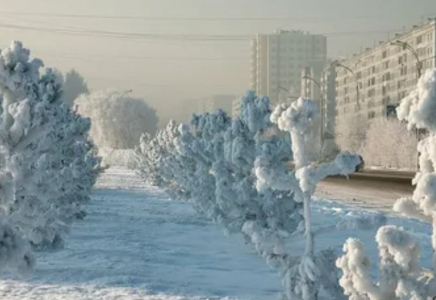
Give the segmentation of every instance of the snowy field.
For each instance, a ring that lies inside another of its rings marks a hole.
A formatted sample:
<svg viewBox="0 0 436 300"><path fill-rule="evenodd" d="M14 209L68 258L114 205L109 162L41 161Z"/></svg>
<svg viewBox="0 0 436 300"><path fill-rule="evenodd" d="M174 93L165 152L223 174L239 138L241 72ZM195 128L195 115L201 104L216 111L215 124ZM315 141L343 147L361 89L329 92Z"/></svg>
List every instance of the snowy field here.
<svg viewBox="0 0 436 300"><path fill-rule="evenodd" d="M89 215L85 220L75 224L65 249L58 252L38 254L38 263L35 271L29 279L12 279L5 274L0 282L0 299L21 300L33 299L50 300L56 299L69 300L155 299L170 300L193 299L276 299L277 294L282 290L278 276L237 236L225 236L219 228L196 214L189 204L170 201L160 190L146 186L130 171L119 169L110 169L101 177L92 197L92 203L88 206ZM313 204L315 228L330 228L318 235L316 242L319 248L333 247L339 253L346 238L353 236L361 238L371 255L374 277L377 257L374 238L376 229L363 232L355 226L364 218L373 218L374 213L327 201L318 201ZM389 218L388 223L402 226L415 234L423 249L423 259L428 265L431 260L430 226L423 222L398 218ZM290 242L295 251L302 251L301 236ZM342 230L333 229L338 224L342 224Z"/></svg>

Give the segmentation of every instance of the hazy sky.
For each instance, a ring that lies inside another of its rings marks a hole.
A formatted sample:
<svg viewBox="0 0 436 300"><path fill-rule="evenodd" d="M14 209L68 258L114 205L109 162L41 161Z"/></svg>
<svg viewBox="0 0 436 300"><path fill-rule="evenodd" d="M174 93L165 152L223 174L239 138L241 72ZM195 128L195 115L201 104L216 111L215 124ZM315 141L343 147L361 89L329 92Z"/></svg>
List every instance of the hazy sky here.
<svg viewBox="0 0 436 300"><path fill-rule="evenodd" d="M242 94L249 86L249 75L250 43L246 38L257 33L269 33L277 29L297 29L328 35L329 57L335 58L348 55L374 43L421 22L427 18L436 16L436 0L13 0L0 0L0 47L5 47L13 39L20 40L37 56L43 59L47 67L55 67L65 71L74 67L84 76L92 89L110 88L133 89L135 94L144 97L159 109L181 100L216 94ZM225 41L209 40L219 37Z"/></svg>

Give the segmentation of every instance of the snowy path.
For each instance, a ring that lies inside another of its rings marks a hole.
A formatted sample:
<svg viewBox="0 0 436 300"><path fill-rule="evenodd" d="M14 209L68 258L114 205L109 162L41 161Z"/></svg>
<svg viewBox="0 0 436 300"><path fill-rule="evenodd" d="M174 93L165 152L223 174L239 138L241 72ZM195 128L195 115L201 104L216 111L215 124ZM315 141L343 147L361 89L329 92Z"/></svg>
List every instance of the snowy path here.
<svg viewBox="0 0 436 300"><path fill-rule="evenodd" d="M120 169L111 169L101 177L88 208L89 216L74 226L71 236L64 250L52 253L42 253L38 255L38 264L32 278L26 281L14 280L0 280L0 299L18 300L155 300L228 299L252 300L275 299L282 290L278 276L237 236L225 236L219 228L198 216L188 204L170 201L159 190L145 186L132 172ZM372 262L372 275L376 277L377 253L374 239L375 229L367 232L355 229L350 221L374 214L370 212L328 201L313 202L314 228L333 227L318 236L315 241L318 248L333 247L339 254L347 237L359 237L367 248ZM414 233L424 249L422 260L427 263L431 261L430 226L422 222L391 217L388 223L402 226ZM290 243L291 252L297 253L303 250L300 236ZM335 230L334 226L341 223L348 224L344 230Z"/></svg>
<svg viewBox="0 0 436 300"><path fill-rule="evenodd" d="M199 217L188 204L168 201L165 195L155 189L146 187L131 171L112 169L100 179L92 198L92 202L88 208L89 215L85 220L76 224L64 250L53 253L42 253L38 258L38 264L32 279L27 282L15 281L0 281L0 299L17 300L33 299L44 300L61 299L65 300L160 299L176 300L181 299L196 299L228 297L242 299L273 299L281 289L280 282L276 274L236 236L226 237L220 229Z"/></svg>

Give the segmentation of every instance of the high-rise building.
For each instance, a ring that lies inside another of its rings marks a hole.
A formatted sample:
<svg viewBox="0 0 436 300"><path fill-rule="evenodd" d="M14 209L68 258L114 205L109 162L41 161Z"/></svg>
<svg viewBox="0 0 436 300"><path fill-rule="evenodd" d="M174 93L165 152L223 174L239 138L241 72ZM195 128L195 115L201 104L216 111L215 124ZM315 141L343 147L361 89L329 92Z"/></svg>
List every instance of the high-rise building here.
<svg viewBox="0 0 436 300"><path fill-rule="evenodd" d="M337 121L357 115L362 118L367 119L395 114L395 109L403 98L415 88L419 76L427 69L436 67L435 60L436 52L436 23L434 19L419 26L415 26L410 30L401 34L397 34L391 39L381 42L377 45L336 64L336 101Z"/></svg>
<svg viewBox="0 0 436 300"><path fill-rule="evenodd" d="M314 35L301 31L278 31L273 34L260 34L252 41L251 89L254 89L259 96L269 96L272 103L285 102L290 99L301 95L301 70L306 67L314 67L325 64L327 55L327 40L325 36L319 35Z"/></svg>

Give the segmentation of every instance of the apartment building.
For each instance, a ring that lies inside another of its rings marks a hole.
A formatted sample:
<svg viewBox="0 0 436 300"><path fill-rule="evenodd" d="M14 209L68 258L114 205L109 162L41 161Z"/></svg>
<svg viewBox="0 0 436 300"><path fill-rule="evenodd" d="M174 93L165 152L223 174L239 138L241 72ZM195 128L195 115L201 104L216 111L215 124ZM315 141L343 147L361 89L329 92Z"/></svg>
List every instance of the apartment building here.
<svg viewBox="0 0 436 300"><path fill-rule="evenodd" d="M419 26L415 26L407 32L395 35L392 39L381 42L377 45L336 64L336 107L337 119L358 114L365 118L370 119L377 117L393 115L396 113L395 109L403 98L415 88L419 74L424 73L426 69L435 68L436 44L436 23L433 19Z"/></svg>
<svg viewBox="0 0 436 300"><path fill-rule="evenodd" d="M253 40L252 45L251 86L259 96L269 96L273 104L281 102L286 102L301 95L301 70L306 67L313 67L317 65L325 64L327 55L327 40L325 36L319 35L312 35L306 32L300 31L285 31L281 30L271 34L260 34Z"/></svg>

